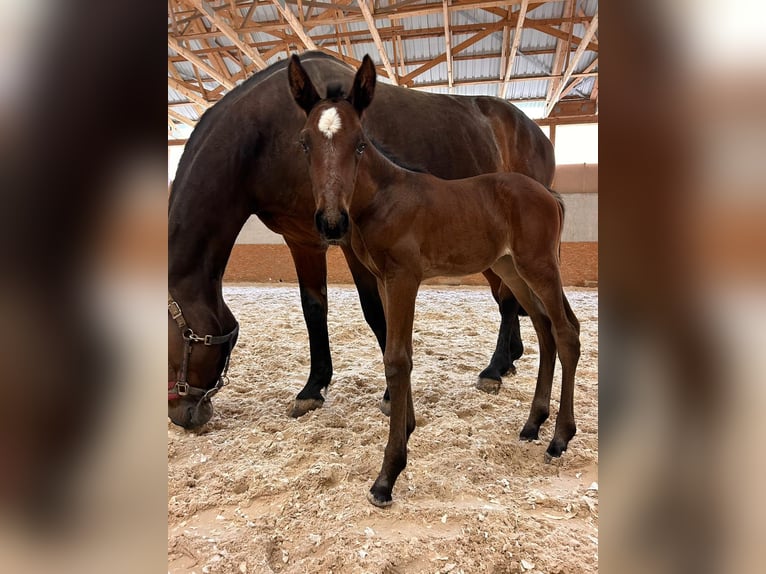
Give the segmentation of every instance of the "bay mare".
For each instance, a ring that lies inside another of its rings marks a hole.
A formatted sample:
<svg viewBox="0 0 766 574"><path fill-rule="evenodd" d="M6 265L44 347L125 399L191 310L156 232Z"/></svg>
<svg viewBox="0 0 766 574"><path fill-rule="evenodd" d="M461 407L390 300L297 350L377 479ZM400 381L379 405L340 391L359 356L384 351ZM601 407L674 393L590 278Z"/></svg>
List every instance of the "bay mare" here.
<svg viewBox="0 0 766 574"><path fill-rule="evenodd" d="M315 220L320 233L330 241L340 241L349 235L354 253L376 277L384 306L387 328L384 362L386 380L391 399L390 428L382 468L367 497L375 506L390 506L395 481L406 465L408 438L416 427L411 388L413 318L419 284L428 277L464 275L492 269L530 314L539 341L540 357L537 385L528 420L521 431L521 439L537 440L539 427L548 418L555 359L558 352L562 368L561 399L554 434L545 454L548 458L560 456L576 432L573 405L574 378L580 351L579 324L564 295L559 268L559 253L564 211L560 196L532 178L516 173L498 173L451 181L403 169L380 153L367 135L360 119L375 95L376 69L367 55L357 73L348 98L321 99L295 55L288 66L292 96L308 116L299 141L307 159L316 205Z"/></svg>
<svg viewBox="0 0 766 574"><path fill-rule="evenodd" d="M293 404L292 417L321 406L333 372L327 328L326 253L329 244L317 232L314 223L314 205L306 162L295 162L297 134L305 123L305 114L291 102L285 60L258 73L226 95L203 115L187 143L173 183L169 206L168 281L169 295L182 314L185 328L169 315L168 410L171 421L187 428L199 427L212 417L211 393L220 387L228 356L236 339L236 320L222 299L222 276L236 237L249 216L254 213L271 230L282 235L294 261L309 338L311 365L308 379ZM437 95L380 84L375 101L365 113L364 123L367 134L399 161L444 178L451 179L499 171L519 171L547 185L552 181L555 165L552 145L537 126L515 107L498 98ZM513 362L522 352L517 313L519 305L495 273L488 269L485 273L502 315L495 353L478 380L483 389L496 391L504 374L513 371ZM375 277L364 267L347 241L340 244L357 288L364 316L384 351L386 347L386 324ZM318 52L307 52L301 59L317 91L349 90L355 71L339 60ZM204 336L220 337L220 344L205 345ZM293 385L291 380L272 380L264 384ZM192 329L199 340L182 335L186 328ZM388 391L380 407L387 412Z"/></svg>

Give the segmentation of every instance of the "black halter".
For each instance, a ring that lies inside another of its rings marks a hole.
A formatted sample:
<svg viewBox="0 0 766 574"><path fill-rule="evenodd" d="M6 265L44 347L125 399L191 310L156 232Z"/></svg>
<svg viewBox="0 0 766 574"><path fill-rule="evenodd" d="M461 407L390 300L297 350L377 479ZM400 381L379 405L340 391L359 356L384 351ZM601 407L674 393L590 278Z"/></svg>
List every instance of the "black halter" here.
<svg viewBox="0 0 766 574"><path fill-rule="evenodd" d="M209 399L228 383L227 374L231 352L238 334L239 327L238 323L232 331L227 334L219 336L208 335L198 336L188 325L177 302L174 301L170 293L168 293L168 310L172 319L176 322L184 340L184 353L178 382L169 381L168 388L168 400L189 395L193 397L199 396L198 407L205 399ZM188 367L193 344L201 343L207 346L229 344L226 353L224 369L213 387L208 390L190 386L187 381Z"/></svg>

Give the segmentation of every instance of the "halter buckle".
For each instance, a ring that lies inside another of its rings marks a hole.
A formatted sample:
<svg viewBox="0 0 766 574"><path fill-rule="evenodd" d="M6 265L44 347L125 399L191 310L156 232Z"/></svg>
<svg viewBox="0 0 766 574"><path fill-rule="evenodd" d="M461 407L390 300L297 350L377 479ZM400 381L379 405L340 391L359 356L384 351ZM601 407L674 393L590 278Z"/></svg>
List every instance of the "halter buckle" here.
<svg viewBox="0 0 766 574"><path fill-rule="evenodd" d="M177 382L176 384L177 394L180 396L185 396L188 394L189 390L189 386L187 382Z"/></svg>
<svg viewBox="0 0 766 574"><path fill-rule="evenodd" d="M205 335L203 341L205 346L212 346L213 344L213 335L208 335Z"/></svg>
<svg viewBox="0 0 766 574"><path fill-rule="evenodd" d="M168 309L170 313L172 319L175 320L182 315L182 312L179 305L173 300L172 302L168 304Z"/></svg>

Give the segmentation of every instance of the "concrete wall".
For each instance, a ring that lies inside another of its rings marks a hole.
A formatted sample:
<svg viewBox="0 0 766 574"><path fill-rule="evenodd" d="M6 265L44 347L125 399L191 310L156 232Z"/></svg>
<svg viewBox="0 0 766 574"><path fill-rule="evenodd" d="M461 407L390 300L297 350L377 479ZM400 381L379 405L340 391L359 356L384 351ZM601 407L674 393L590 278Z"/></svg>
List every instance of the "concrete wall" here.
<svg viewBox="0 0 766 574"><path fill-rule="evenodd" d="M596 285L598 278L598 170L597 164L558 165L555 179L552 187L562 194L566 209L565 223L562 239L562 274L566 285ZM254 216L247 221L237 239L225 275L225 280L233 282L295 282L297 279L288 248L281 236L270 231ZM339 248L331 248L328 252L328 281L336 283L351 283L352 279ZM481 275L458 278L435 279L429 282L444 284L485 284Z"/></svg>

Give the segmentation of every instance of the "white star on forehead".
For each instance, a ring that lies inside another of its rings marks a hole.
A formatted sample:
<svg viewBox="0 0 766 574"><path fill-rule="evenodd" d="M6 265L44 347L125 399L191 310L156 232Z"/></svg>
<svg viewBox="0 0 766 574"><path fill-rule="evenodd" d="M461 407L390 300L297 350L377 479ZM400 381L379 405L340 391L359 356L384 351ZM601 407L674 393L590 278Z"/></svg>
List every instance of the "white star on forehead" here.
<svg viewBox="0 0 766 574"><path fill-rule="evenodd" d="M341 129L341 119L335 107L331 107L323 111L318 122L318 128L328 139L332 139L333 135Z"/></svg>

